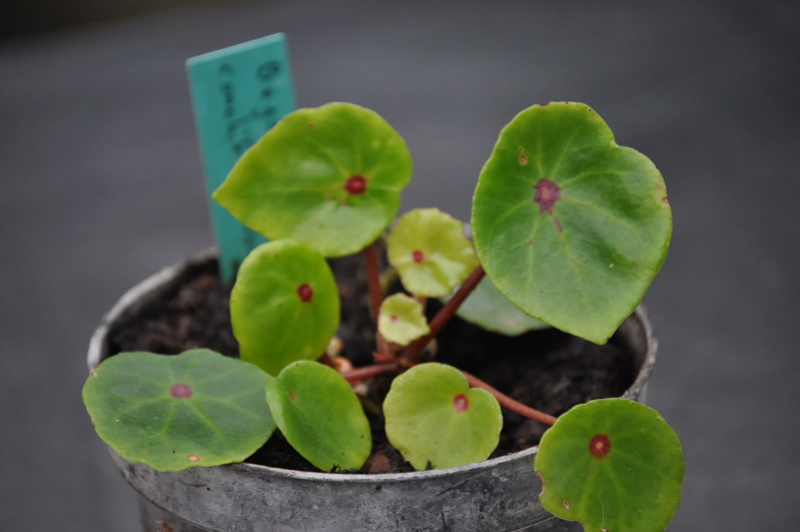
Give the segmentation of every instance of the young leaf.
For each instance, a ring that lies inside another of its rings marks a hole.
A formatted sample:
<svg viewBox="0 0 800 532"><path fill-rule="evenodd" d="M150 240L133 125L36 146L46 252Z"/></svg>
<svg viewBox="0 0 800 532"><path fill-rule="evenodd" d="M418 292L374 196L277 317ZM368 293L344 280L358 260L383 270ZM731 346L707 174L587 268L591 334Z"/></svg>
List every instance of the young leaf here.
<svg viewBox="0 0 800 532"><path fill-rule="evenodd" d="M425 297L442 297L451 293L454 287L465 280L479 264L472 245L463 233L463 223L434 208L412 210L401 217L389 235L387 243L388 260L397 269L405 288L416 296Z"/></svg>
<svg viewBox="0 0 800 532"><path fill-rule="evenodd" d="M504 295L500 293L488 277L484 277L474 290L459 308L456 313L459 317L484 329L509 336L514 336L522 334L528 331L547 328L550 326L525 313L507 299ZM444 303L450 298L443 299Z"/></svg>
<svg viewBox="0 0 800 532"><path fill-rule="evenodd" d="M308 245L289 239L264 243L252 251L241 265L230 299L230 310L234 334L240 345L241 358L258 366L271 375L276 375L292 361L316 359L322 354L338 328L340 316L340 305L337 286L330 268L322 255Z"/></svg>
<svg viewBox="0 0 800 532"><path fill-rule="evenodd" d="M577 406L561 416L555 425L544 434L535 461L535 469L542 478L544 489L540 496L543 506L550 512L563 519L580 521L588 532L613 531L661 532L668 526L679 504L684 467L683 455L678 437L657 412L639 403L624 399L602 399Z"/></svg>
<svg viewBox="0 0 800 532"><path fill-rule="evenodd" d="M410 155L403 139L386 121L373 111L349 103L331 103L317 108L300 109L284 117L239 159L226 180L213 194L213 198L244 224L271 239L290 238L306 242L327 257L341 256L357 252L376 240L392 221L399 209L401 192L410 180L412 167Z"/></svg>
<svg viewBox="0 0 800 532"><path fill-rule="evenodd" d="M423 305L415 299L404 294L398 293L385 298L379 311L378 328L380 333L390 342L405 346L414 340L430 332L430 328L424 315Z"/></svg>
<svg viewBox="0 0 800 532"><path fill-rule="evenodd" d="M265 386L271 378L254 365L204 349L195 349L173 356L139 352L120 353L106 360L88 377L83 389L83 399L98 435L122 457L133 462L142 462L160 471L178 471L194 466L210 466L243 461L265 443L276 427L263 398Z"/></svg>
<svg viewBox="0 0 800 532"><path fill-rule="evenodd" d="M415 366L394 380L383 406L386 421L385 430L390 441L417 470L460 466L485 460L497 446L502 425L502 415L497 400L486 390L475 388L470 389L465 377L456 368L438 363L428 363Z"/></svg>
<svg viewBox="0 0 800 532"><path fill-rule="evenodd" d="M316 362L300 361L287 366L280 374L267 385L266 398L278 426L289 443L305 458L322 471L359 469L369 457L372 444L369 423L359 401L348 382L334 369Z"/></svg>
<svg viewBox="0 0 800 532"><path fill-rule="evenodd" d="M627 316L631 314L664 261L671 234L672 221L664 181L650 159L630 148L618 146L607 124L587 105L575 103L553 103L524 110L502 130L493 152L480 175L473 202L472 227L475 245L485 271L500 291L524 311L560 329L600 344L605 342Z"/></svg>

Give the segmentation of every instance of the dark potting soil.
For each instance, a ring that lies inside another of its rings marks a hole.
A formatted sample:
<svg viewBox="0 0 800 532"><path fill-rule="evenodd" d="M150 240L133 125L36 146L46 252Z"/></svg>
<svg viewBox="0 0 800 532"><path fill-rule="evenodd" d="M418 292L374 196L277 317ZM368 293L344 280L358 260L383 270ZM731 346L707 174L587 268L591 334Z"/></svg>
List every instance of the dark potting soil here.
<svg viewBox="0 0 800 532"><path fill-rule="evenodd" d="M513 338L488 332L456 318L447 324L437 338L435 359L467 371L522 403L556 416L583 402L598 398L619 396L633 383L637 371L632 354L625 351L612 338L606 345L600 346L554 329L534 331ZM177 354L191 348L208 348L230 356L238 356L239 348L231 330L228 301L231 287L220 281L215 261L196 271L192 279L162 300L157 301L135 320L109 334L110 352L149 351L164 354ZM330 260L336 277L342 301L342 320L338 335L345 345L341 353L358 366L371 364L374 347L374 324L368 312L367 282L361 255ZM392 377L382 376L370 381L365 408L373 429L373 454L360 473L381 473L413 471L386 439L379 407ZM504 424L499 445L492 456L500 456L528 448L538 443L547 426L503 409ZM277 430L264 447L255 453L247 462L294 470L317 471L314 467L293 450ZM429 301L429 314L438 310L437 302Z"/></svg>

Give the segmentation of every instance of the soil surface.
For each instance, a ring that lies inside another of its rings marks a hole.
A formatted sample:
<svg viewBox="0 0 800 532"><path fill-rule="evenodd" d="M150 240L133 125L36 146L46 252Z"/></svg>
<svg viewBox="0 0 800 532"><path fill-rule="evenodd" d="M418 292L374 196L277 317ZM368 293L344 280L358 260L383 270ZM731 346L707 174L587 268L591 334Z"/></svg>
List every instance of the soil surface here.
<svg viewBox="0 0 800 532"><path fill-rule="evenodd" d="M622 349L612 338L606 345L600 346L553 329L534 331L513 338L488 332L456 318L445 326L437 339L435 359L470 372L518 401L547 413L557 416L577 404L598 398L619 396L633 383L636 373L633 356ZM231 287L220 281L215 262L197 271L193 279L151 306L135 321L109 334L111 353L142 350L165 354L177 354L190 348L208 348L230 356L238 356L238 345L231 331L228 301ZM342 321L338 335L344 345L342 353L357 366L370 365L375 347L373 322L368 310L367 286L362 257L359 255L330 261L337 279L342 300ZM369 382L365 409L373 427L373 455L359 473L388 473L414 470L386 440L379 406L390 384L391 376L381 376ZM499 445L492 456L500 456L536 445L547 426L503 409L504 425ZM248 462L294 470L316 471L314 467L297 454L277 431L263 448L255 453ZM435 313L439 304L429 300L429 314Z"/></svg>

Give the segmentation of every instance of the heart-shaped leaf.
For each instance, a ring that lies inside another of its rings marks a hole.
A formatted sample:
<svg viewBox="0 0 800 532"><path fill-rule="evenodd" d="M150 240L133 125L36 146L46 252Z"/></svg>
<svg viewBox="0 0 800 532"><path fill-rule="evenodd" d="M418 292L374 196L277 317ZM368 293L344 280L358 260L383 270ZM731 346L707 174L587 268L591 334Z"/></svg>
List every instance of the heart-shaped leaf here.
<svg viewBox="0 0 800 532"><path fill-rule="evenodd" d="M415 299L399 292L384 299L379 312L378 327L379 331L387 341L405 346L412 341L430 332L429 326L425 316L423 304Z"/></svg>
<svg viewBox="0 0 800 532"><path fill-rule="evenodd" d="M522 334L528 331L546 328L550 326L525 313L512 303L501 293L497 289L488 277L485 276L456 312L458 316L467 321L488 330L509 336L514 336ZM450 298L444 298L445 303Z"/></svg>
<svg viewBox="0 0 800 532"><path fill-rule="evenodd" d="M386 421L385 430L390 441L417 470L446 468L464 465L485 460L497 446L502 425L502 417L499 403L488 391L477 388L470 388L466 379L460 371L453 367L437 363L427 363L415 366L394 380L383 406Z"/></svg>
<svg viewBox="0 0 800 532"><path fill-rule="evenodd" d="M338 327L340 316L340 306L337 285L329 266L321 254L306 244L288 238L263 244L252 251L242 263L230 299L230 310L234 334L240 345L241 358L258 366L271 375L276 375L292 361L317 359L325 350Z"/></svg>
<svg viewBox="0 0 800 532"><path fill-rule="evenodd" d="M442 297L450 294L454 287L465 280L479 264L472 245L464 234L463 223L434 208L412 210L401 217L389 235L387 243L388 260L397 269L405 288L416 296L425 297Z"/></svg>
<svg viewBox="0 0 800 532"><path fill-rule="evenodd" d="M225 181L213 194L213 198L244 224L271 239L290 238L304 241L328 257L341 256L358 252L379 237L395 217L399 208L402 191L411 178L412 166L410 155L402 137L375 112L353 104L332 103L319 107L294 111L283 118L240 158Z"/></svg>
<svg viewBox="0 0 800 532"><path fill-rule="evenodd" d="M535 461L535 469L543 480L544 490L540 496L543 506L558 517L582 522L585 530L593 532L614 531L661 532L668 526L679 504L684 467L683 455L678 437L657 412L636 402L624 399L603 399L577 406L561 416L555 425L544 434Z"/></svg>
<svg viewBox="0 0 800 532"><path fill-rule="evenodd" d="M348 382L334 369L316 362L300 361L287 366L280 374L267 385L266 398L277 425L287 440L304 458L323 471L359 469L370 455L372 444L369 423L359 401Z"/></svg>
<svg viewBox="0 0 800 532"><path fill-rule="evenodd" d="M253 365L202 348L171 356L142 352L121 353L106 360L88 378L83 389L83 399L98 435L122 457L133 462L140 462L162 471L178 471L194 466L210 466L242 461L263 445L276 427L264 399L264 389L270 377Z"/></svg>
<svg viewBox="0 0 800 532"><path fill-rule="evenodd" d="M631 314L664 261L671 235L672 221L663 178L649 159L635 150L617 145L607 124L587 105L575 103L553 103L524 110L503 129L493 152L480 175L473 202L472 227L476 249L488 276L505 296L528 313L560 329L600 344L606 341L625 318Z"/></svg>

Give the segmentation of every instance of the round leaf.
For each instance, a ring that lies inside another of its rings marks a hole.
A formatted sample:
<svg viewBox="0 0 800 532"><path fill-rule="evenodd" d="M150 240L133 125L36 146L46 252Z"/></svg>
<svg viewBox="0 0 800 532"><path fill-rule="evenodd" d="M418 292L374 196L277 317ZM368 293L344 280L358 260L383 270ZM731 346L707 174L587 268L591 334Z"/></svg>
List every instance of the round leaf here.
<svg viewBox="0 0 800 532"><path fill-rule="evenodd" d="M317 108L301 109L287 115L247 151L236 164L226 180L213 194L213 198L244 224L271 239L292 238L306 242L326 256L341 256L358 252L380 236L397 214L403 189L410 180L412 169L410 154L402 137L375 112L353 104L331 103Z"/></svg>
<svg viewBox="0 0 800 532"><path fill-rule="evenodd" d="M162 471L178 471L194 466L210 466L243 461L264 444L276 426L263 399L264 389L270 377L253 365L203 349L196 349L174 356L137 352L122 353L105 360L87 380L83 389L83 399L98 435L122 457L133 462L140 462Z"/></svg>
<svg viewBox="0 0 800 532"><path fill-rule="evenodd" d="M548 328L548 325L526 314L500 293L488 277L484 277L474 290L455 313L463 319L487 330L510 336L520 335L528 331Z"/></svg>
<svg viewBox="0 0 800 532"><path fill-rule="evenodd" d="M524 110L503 129L493 152L480 175L473 202L472 227L476 249L488 276L505 296L529 314L560 329L598 343L605 342L625 318L631 314L664 261L671 235L672 221L663 178L649 159L635 150L617 145L610 129L592 109L579 103L553 103Z"/></svg>
<svg viewBox="0 0 800 532"><path fill-rule="evenodd" d="M348 382L334 369L316 362L300 361L287 366L280 374L267 385L266 398L278 426L287 440L304 458L323 471L359 469L370 455L372 444L369 423L359 401Z"/></svg>
<svg viewBox="0 0 800 532"><path fill-rule="evenodd" d="M308 245L289 239L264 243L251 252L242 263L230 297L230 309L234 334L240 345L241 358L258 366L271 375L277 375L286 365L297 360L315 360L323 353L338 327L340 316L340 306L337 286L330 268L322 255Z"/></svg>
<svg viewBox="0 0 800 532"><path fill-rule="evenodd" d="M429 326L424 313L423 305L415 299L404 294L399 293L387 297L383 302L380 309L378 323L379 332L389 341L403 346L407 345L412 341L430 332Z"/></svg>
<svg viewBox="0 0 800 532"><path fill-rule="evenodd" d="M397 269L405 288L416 296L425 297L442 297L450 294L454 287L465 280L479 265L471 242L464 236L463 223L436 209L413 209L401 217L388 237L387 248L389 262Z"/></svg>
<svg viewBox="0 0 800 532"><path fill-rule="evenodd" d="M385 430L390 441L416 469L444 468L464 465L485 460L497 446L502 425L502 417L500 407L496 399L486 390L475 388L470 389L466 379L456 368L438 363L427 363L415 366L394 380L383 406L386 421Z"/></svg>
<svg viewBox="0 0 800 532"><path fill-rule="evenodd" d="M668 526L679 504L684 465L682 450L677 436L656 411L636 402L624 399L604 399L577 406L561 416L555 425L544 434L535 461L535 469L543 480L544 489L540 497L545 508L558 517L583 523L585 530L593 532L614 531L661 532Z"/></svg>

